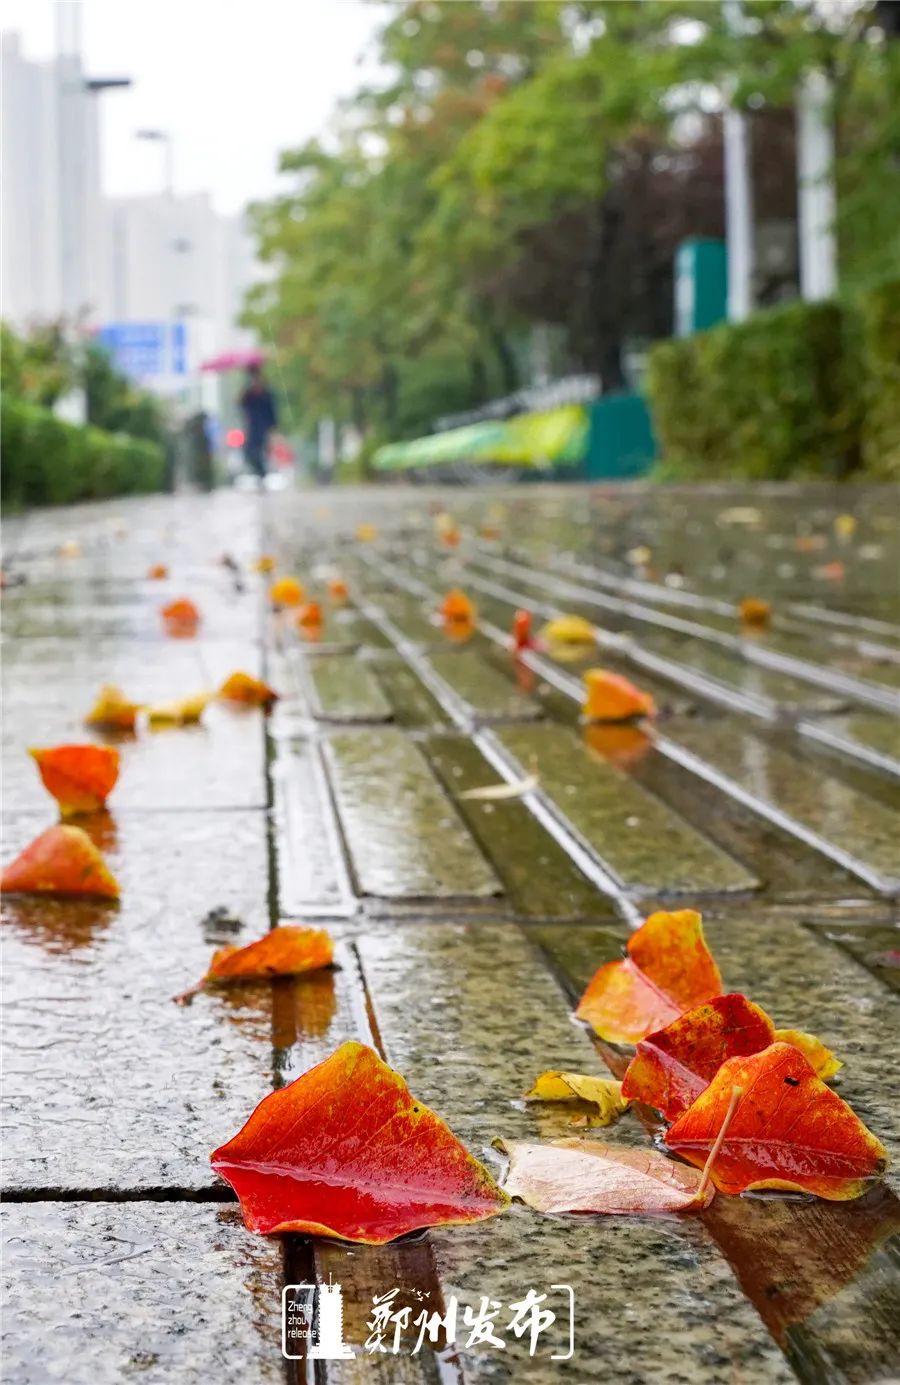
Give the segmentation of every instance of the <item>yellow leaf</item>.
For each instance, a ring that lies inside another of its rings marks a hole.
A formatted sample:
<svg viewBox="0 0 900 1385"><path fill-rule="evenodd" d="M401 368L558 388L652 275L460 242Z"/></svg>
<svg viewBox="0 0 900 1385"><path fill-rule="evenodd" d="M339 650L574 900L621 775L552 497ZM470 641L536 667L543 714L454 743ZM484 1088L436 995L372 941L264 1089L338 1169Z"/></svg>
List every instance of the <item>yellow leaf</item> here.
<svg viewBox="0 0 900 1385"><path fill-rule="evenodd" d="M206 691L181 699L162 703L146 708L149 726L177 726L198 723L212 695Z"/></svg>
<svg viewBox="0 0 900 1385"><path fill-rule="evenodd" d="M793 1029L777 1029L774 1033L774 1041L788 1043L800 1051L821 1080L825 1081L843 1067L843 1063L816 1037L806 1032Z"/></svg>
<svg viewBox="0 0 900 1385"><path fill-rule="evenodd" d="M595 629L591 622L579 615L564 615L545 624L540 633L542 638L548 643L567 644L595 644L597 640Z"/></svg>
<svg viewBox="0 0 900 1385"><path fill-rule="evenodd" d="M459 798L463 800L490 801L499 801L519 798L533 791L538 785L538 776L531 774L518 780L469 789L459 794Z"/></svg>
<svg viewBox="0 0 900 1385"><path fill-rule="evenodd" d="M597 1114L591 1117L590 1125L610 1125L629 1107L630 1101L622 1096L620 1082L595 1076L549 1070L539 1075L532 1089L526 1095L527 1100L556 1101L582 1100L597 1107Z"/></svg>

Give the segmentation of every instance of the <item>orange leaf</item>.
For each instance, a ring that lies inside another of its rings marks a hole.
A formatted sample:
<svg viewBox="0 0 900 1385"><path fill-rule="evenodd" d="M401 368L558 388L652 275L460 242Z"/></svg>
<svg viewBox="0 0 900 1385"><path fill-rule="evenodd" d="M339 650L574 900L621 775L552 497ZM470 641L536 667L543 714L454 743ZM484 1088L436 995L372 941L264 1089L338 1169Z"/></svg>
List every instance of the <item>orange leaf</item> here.
<svg viewBox="0 0 900 1385"><path fill-rule="evenodd" d="M219 690L218 698L253 706L270 707L278 698L278 694L264 682L242 671L236 671L227 678Z"/></svg>
<svg viewBox="0 0 900 1385"><path fill-rule="evenodd" d="M129 701L117 686L108 684L101 688L97 700L85 719L86 724L113 730L134 730L137 716L141 709L139 704Z"/></svg>
<svg viewBox="0 0 900 1385"><path fill-rule="evenodd" d="M524 610L517 610L514 616L512 630L512 636L513 648L518 651L524 650L533 647L533 641L531 632L532 622L531 612Z"/></svg>
<svg viewBox="0 0 900 1385"><path fill-rule="evenodd" d="M271 603L276 606L297 606L304 600L305 592L301 583L295 577L285 576L276 581L272 586L269 594Z"/></svg>
<svg viewBox="0 0 900 1385"><path fill-rule="evenodd" d="M510 1168L503 1187L510 1196L520 1198L537 1211L548 1213L654 1214L699 1210L710 1202L714 1194L712 1187L701 1188L701 1174L672 1161L656 1151L621 1148L576 1138L566 1138L544 1144L521 1141L494 1142L510 1156Z"/></svg>
<svg viewBox="0 0 900 1385"><path fill-rule="evenodd" d="M168 578L169 574L169 568L164 564L158 563L151 566L147 573L148 580L162 580Z"/></svg>
<svg viewBox="0 0 900 1385"><path fill-rule="evenodd" d="M634 1043L668 1024L684 1011L722 992L720 972L705 943L701 917L696 911L685 910L672 913L656 912L628 939L626 958L599 967L577 1007L576 1016L588 1022L599 1036L613 1043Z"/></svg>
<svg viewBox="0 0 900 1385"><path fill-rule="evenodd" d="M214 1168L237 1192L247 1228L259 1234L296 1232L380 1245L422 1227L483 1220L500 1212L508 1201L485 1168L475 1160L437 1115L412 1097L403 1079L366 1046L349 1041L323 1062L262 1101L239 1133L210 1156Z"/></svg>
<svg viewBox="0 0 900 1385"><path fill-rule="evenodd" d="M323 620L320 603L311 601L302 606L295 616L295 622L299 628L312 628L321 627Z"/></svg>
<svg viewBox="0 0 900 1385"><path fill-rule="evenodd" d="M329 596L337 603L342 603L347 601L349 594L347 585L345 581L339 577L335 577L329 581L328 586Z"/></svg>
<svg viewBox="0 0 900 1385"><path fill-rule="evenodd" d="M450 622L470 623L474 621L476 614L476 606L461 589L452 589L445 595L440 608L440 613L445 621Z"/></svg>
<svg viewBox="0 0 900 1385"><path fill-rule="evenodd" d="M183 638L192 636L197 632L201 619L199 610L192 601L186 598L180 598L161 608L161 614L167 633L171 636L178 638Z"/></svg>
<svg viewBox="0 0 900 1385"><path fill-rule="evenodd" d="M56 825L35 838L1 874L0 893L46 893L67 896L97 896L116 899L119 895L119 887L100 853L83 830L76 826Z"/></svg>
<svg viewBox="0 0 900 1385"><path fill-rule="evenodd" d="M729 1128L710 1171L717 1189L734 1195L749 1189L775 1188L811 1193L830 1200L843 1201L862 1195L887 1166L887 1152L844 1101L818 1078L801 1052L790 1044L775 1043L757 1054L729 1059L721 1066L709 1086L665 1134L667 1146L696 1166L704 1165L722 1122L723 1113L734 1087L742 1091Z"/></svg>
<svg viewBox="0 0 900 1385"><path fill-rule="evenodd" d="M356 533L356 539L362 542L370 542L375 540L378 535L378 530L375 525L368 523L361 523L357 526Z"/></svg>
<svg viewBox="0 0 900 1385"><path fill-rule="evenodd" d="M625 677L607 670L596 668L584 672L586 699L583 710L589 720L617 722L641 716L655 716L656 710L654 700L651 695L640 690Z"/></svg>
<svg viewBox="0 0 900 1385"><path fill-rule="evenodd" d="M119 771L119 751L113 747L89 745L66 745L49 748L31 748L28 753L35 759L43 782L48 791L58 802L61 814L65 817L73 814L94 812L102 808L118 777Z"/></svg>
<svg viewBox="0 0 900 1385"><path fill-rule="evenodd" d="M742 624L752 628L763 629L769 626L771 619L771 607L769 602L758 598L748 597L741 601L739 608L739 615Z"/></svg>
<svg viewBox="0 0 900 1385"><path fill-rule="evenodd" d="M185 1003L195 994L211 983L220 984L257 980L279 975L288 976L319 970L330 965L333 959L333 941L326 931L281 924L260 939L242 947L226 945L215 952L206 975L195 988L175 998L178 1003Z"/></svg>

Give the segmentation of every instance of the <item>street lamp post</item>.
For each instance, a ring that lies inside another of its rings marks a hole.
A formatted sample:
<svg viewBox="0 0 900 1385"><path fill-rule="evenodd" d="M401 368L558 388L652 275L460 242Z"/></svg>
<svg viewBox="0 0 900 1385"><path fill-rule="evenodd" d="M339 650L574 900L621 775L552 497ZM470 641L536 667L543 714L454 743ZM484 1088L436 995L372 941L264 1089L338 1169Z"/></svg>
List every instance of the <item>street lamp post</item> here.
<svg viewBox="0 0 900 1385"><path fill-rule="evenodd" d="M174 195L174 161L173 140L170 132L159 128L148 128L136 131L134 136L138 139L162 143L164 147L164 181L166 196L171 199Z"/></svg>

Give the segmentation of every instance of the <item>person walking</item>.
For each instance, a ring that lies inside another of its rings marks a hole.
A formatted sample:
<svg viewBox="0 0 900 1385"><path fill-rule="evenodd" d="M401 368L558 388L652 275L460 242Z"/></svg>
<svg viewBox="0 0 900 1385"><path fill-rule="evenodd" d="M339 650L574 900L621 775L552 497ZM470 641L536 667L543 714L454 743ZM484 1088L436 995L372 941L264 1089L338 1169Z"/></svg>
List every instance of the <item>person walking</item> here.
<svg viewBox="0 0 900 1385"><path fill-rule="evenodd" d="M244 452L245 460L251 472L261 480L265 477L267 470L267 447L269 435L277 425L277 410L274 396L263 378L259 365L253 364L247 368L246 386L240 398L245 424L245 437Z"/></svg>

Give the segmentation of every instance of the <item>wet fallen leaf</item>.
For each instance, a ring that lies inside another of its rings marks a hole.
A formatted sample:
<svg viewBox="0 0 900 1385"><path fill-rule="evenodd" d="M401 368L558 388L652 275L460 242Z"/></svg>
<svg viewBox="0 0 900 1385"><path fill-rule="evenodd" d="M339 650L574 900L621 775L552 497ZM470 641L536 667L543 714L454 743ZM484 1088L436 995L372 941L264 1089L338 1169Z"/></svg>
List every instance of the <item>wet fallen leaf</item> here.
<svg viewBox="0 0 900 1385"><path fill-rule="evenodd" d="M270 707L278 698L278 694L263 681L241 671L234 671L222 684L217 694L220 699L252 706Z"/></svg>
<svg viewBox="0 0 900 1385"><path fill-rule="evenodd" d="M597 638L594 626L586 618L576 615L565 615L552 620L544 625L540 632L541 639L551 645L556 644L565 645L569 644L580 645L597 644Z"/></svg>
<svg viewBox="0 0 900 1385"><path fill-rule="evenodd" d="M440 606L440 614L446 622L472 623L476 614L476 606L462 590L455 588L447 592Z"/></svg>
<svg viewBox="0 0 900 1385"><path fill-rule="evenodd" d="M148 580L163 580L169 577L169 569L165 564L160 563L152 565L148 570L147 575Z"/></svg>
<svg viewBox="0 0 900 1385"><path fill-rule="evenodd" d="M281 925L273 929L262 938L246 946L225 945L215 952L207 972L199 984L191 990L175 998L178 1003L187 1003L193 995L212 984L224 985L279 976L298 975L328 967L333 961L333 942L327 931L290 925Z"/></svg>
<svg viewBox="0 0 900 1385"><path fill-rule="evenodd" d="M807 1056L814 1052L817 1060L813 1066L822 1076L834 1074L841 1065L817 1039L797 1031L777 1031L766 1012L739 992L715 997L685 1012L665 1028L639 1041L623 1080L623 1094L658 1110L669 1121L675 1121L708 1086L724 1062L736 1056L747 1056L764 1050L778 1039L793 1043L788 1034L796 1033L797 1045Z"/></svg>
<svg viewBox="0 0 900 1385"><path fill-rule="evenodd" d="M120 756L118 749L103 746L74 744L45 748L30 748L28 752L36 762L43 782L49 793L57 800L62 817L101 810L118 777Z"/></svg>
<svg viewBox="0 0 900 1385"><path fill-rule="evenodd" d="M771 622L771 608L770 603L759 598L749 597L742 600L739 606L739 617L742 624L750 628L761 629L768 628Z"/></svg>
<svg viewBox="0 0 900 1385"><path fill-rule="evenodd" d="M464 800L487 801L500 801L520 798L532 792L537 788L539 781L537 775L530 774L517 780L469 789L460 793L458 797Z"/></svg>
<svg viewBox="0 0 900 1385"><path fill-rule="evenodd" d="M191 600L186 598L180 598L161 608L161 614L167 633L171 636L178 638L192 637L196 632L199 626L201 618L199 610Z"/></svg>
<svg viewBox="0 0 900 1385"><path fill-rule="evenodd" d="M205 691L181 699L155 704L147 708L148 723L151 727L180 726L198 723L212 697L211 693Z"/></svg>
<svg viewBox="0 0 900 1385"><path fill-rule="evenodd" d="M831 581L840 581L845 577L846 571L845 564L839 560L834 560L815 569L812 575L817 579Z"/></svg>
<svg viewBox="0 0 900 1385"><path fill-rule="evenodd" d="M358 541L365 542L370 542L375 540L378 535L378 530L375 525L368 523L361 523L357 526L356 533L356 537Z"/></svg>
<svg viewBox="0 0 900 1385"><path fill-rule="evenodd" d="M652 552L650 548L644 545L639 545L629 550L626 554L626 559L631 565L640 567L645 566L652 560Z"/></svg>
<svg viewBox="0 0 900 1385"><path fill-rule="evenodd" d="M551 1070L539 1075L532 1089L524 1095L527 1100L554 1101L568 1101L579 1100L593 1105L597 1112L590 1117L590 1124L605 1126L611 1124L626 1111L630 1103L629 1099L623 1096L621 1082L594 1076Z"/></svg>
<svg viewBox="0 0 900 1385"><path fill-rule="evenodd" d="M496 525L488 524L481 524L479 531L480 537L487 541L498 541L501 537L501 530Z"/></svg>
<svg viewBox="0 0 900 1385"><path fill-rule="evenodd" d="M592 978L576 1010L577 1017L588 1022L599 1036L613 1043L634 1043L671 1023L681 1013L722 992L720 972L705 943L701 915L689 909L671 913L659 911L651 915L626 943L627 957L602 965Z"/></svg>
<svg viewBox="0 0 900 1385"><path fill-rule="evenodd" d="M117 686L107 683L101 688L95 703L85 718L85 724L111 730L134 730L137 716L141 709L140 704L128 700Z"/></svg>
<svg viewBox="0 0 900 1385"><path fill-rule="evenodd" d="M717 523L725 525L740 525L755 526L761 524L763 517L761 511L755 507L743 506L735 506L720 512L717 518Z"/></svg>
<svg viewBox="0 0 900 1385"><path fill-rule="evenodd" d="M458 620L444 620L442 628L444 637L450 642L456 644L464 644L473 638L477 630L477 626L474 620L456 619Z"/></svg>
<svg viewBox="0 0 900 1385"><path fill-rule="evenodd" d="M301 606L295 617L296 624L300 627L321 627L323 620L321 605L315 601L310 601Z"/></svg>
<svg viewBox="0 0 900 1385"><path fill-rule="evenodd" d="M409 1232L428 1226L481 1221L502 1211L508 1200L485 1168L475 1160L435 1113L413 1098L401 1076L364 1045L349 1041L323 1062L262 1101L239 1133L211 1155L212 1166L238 1193L246 1227L257 1234L296 1232L381 1245Z"/></svg>
<svg viewBox="0 0 900 1385"><path fill-rule="evenodd" d="M264 574L271 572L276 567L276 560L274 556L267 554L262 554L251 565L251 572Z"/></svg>
<svg viewBox="0 0 900 1385"><path fill-rule="evenodd" d="M848 513L844 513L836 516L833 522L834 529L839 539L846 541L853 537L857 528L857 520L855 516Z"/></svg>
<svg viewBox="0 0 900 1385"><path fill-rule="evenodd" d="M603 722L617 722L645 716L653 717L657 714L653 697L639 689L625 677L607 670L596 668L585 671L584 677L586 699L583 708L585 717L589 720Z"/></svg>
<svg viewBox="0 0 900 1385"><path fill-rule="evenodd" d="M34 839L1 874L0 893L52 894L63 896L92 896L116 899L119 895L119 886L100 853L82 829L71 825L57 825L47 830Z"/></svg>
<svg viewBox="0 0 900 1385"><path fill-rule="evenodd" d="M511 1158L503 1189L511 1196L521 1199L529 1206L542 1213L654 1214L699 1210L710 1202L715 1194L711 1185L701 1189L701 1173L672 1161L656 1151L620 1148L574 1137L542 1144L519 1141L494 1141Z"/></svg>
<svg viewBox="0 0 900 1385"><path fill-rule="evenodd" d="M301 583L294 577L287 576L279 579L272 585L269 595L272 606L299 606L305 599L305 590Z"/></svg>
<svg viewBox="0 0 900 1385"><path fill-rule="evenodd" d="M534 645L531 632L532 626L532 616L530 612L525 610L516 610L512 626L512 643L515 650L520 651L530 648Z"/></svg>
<svg viewBox="0 0 900 1385"><path fill-rule="evenodd" d="M653 741L641 725L633 722L595 722L585 725L583 733L585 743L604 758L620 766L627 767L638 763L653 746Z"/></svg>
<svg viewBox="0 0 900 1385"><path fill-rule="evenodd" d="M346 582L338 576L329 580L328 585L328 589L329 595L334 602L341 603L348 601L349 593Z"/></svg>
<svg viewBox="0 0 900 1385"><path fill-rule="evenodd" d="M820 534L800 534L795 539L794 546L796 551L803 553L809 553L821 551L826 545L827 540L825 536Z"/></svg>
<svg viewBox="0 0 900 1385"><path fill-rule="evenodd" d="M862 1196L887 1167L887 1151L844 1101L818 1078L801 1052L790 1044L776 1043L758 1053L725 1061L705 1090L665 1134L666 1145L695 1166L703 1166L721 1123L723 1108L733 1088L742 1089L736 1112L710 1172L718 1190L735 1195L750 1189L784 1189L810 1193L829 1200L842 1201Z"/></svg>
<svg viewBox="0 0 900 1385"><path fill-rule="evenodd" d="M803 1054L818 1077L824 1081L835 1075L843 1066L843 1062L834 1055L817 1037L806 1032L794 1029L774 1029L774 1041L791 1044Z"/></svg>
<svg viewBox="0 0 900 1385"><path fill-rule="evenodd" d="M60 544L58 551L59 555L66 558L73 558L80 557L82 553L81 545L76 540L67 540Z"/></svg>

